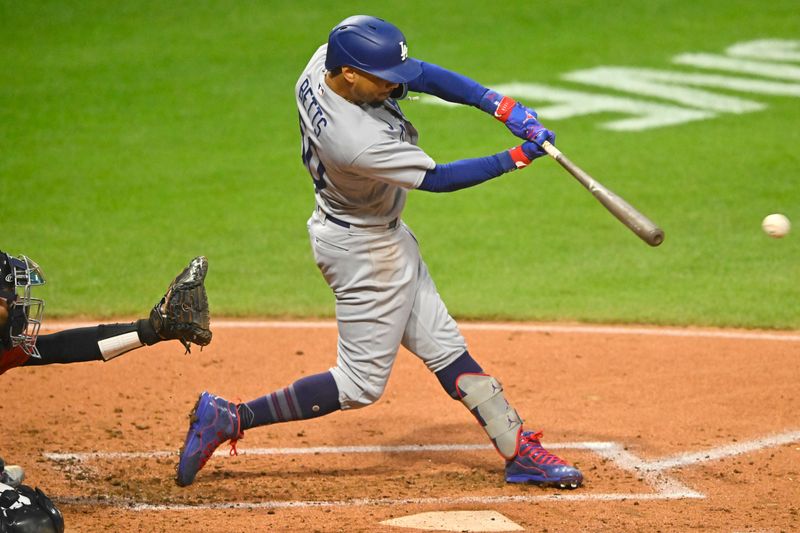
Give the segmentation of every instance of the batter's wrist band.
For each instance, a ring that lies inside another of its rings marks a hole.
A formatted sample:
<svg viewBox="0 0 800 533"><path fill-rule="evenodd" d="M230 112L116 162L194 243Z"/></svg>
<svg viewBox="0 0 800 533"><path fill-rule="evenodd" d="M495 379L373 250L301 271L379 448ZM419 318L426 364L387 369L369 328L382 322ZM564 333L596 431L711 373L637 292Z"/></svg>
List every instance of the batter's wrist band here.
<svg viewBox="0 0 800 533"><path fill-rule="evenodd" d="M507 121L512 111L516 104L516 102L512 97L504 96L500 101L493 115L499 120L504 123Z"/></svg>
<svg viewBox="0 0 800 533"><path fill-rule="evenodd" d="M512 111L516 104L516 100L510 97L502 95L492 90L487 90L481 99L479 106L482 110L492 115L500 121L505 123L508 119Z"/></svg>
<svg viewBox="0 0 800 533"><path fill-rule="evenodd" d="M530 164L532 160L526 156L523 150L521 145L507 151L510 157L513 162L515 168L523 168Z"/></svg>

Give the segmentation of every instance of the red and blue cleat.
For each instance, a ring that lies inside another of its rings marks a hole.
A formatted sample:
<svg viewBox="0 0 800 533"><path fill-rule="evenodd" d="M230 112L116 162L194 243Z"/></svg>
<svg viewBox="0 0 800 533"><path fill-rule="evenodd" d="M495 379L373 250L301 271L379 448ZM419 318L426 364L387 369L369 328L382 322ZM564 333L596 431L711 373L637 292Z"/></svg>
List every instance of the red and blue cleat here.
<svg viewBox="0 0 800 533"><path fill-rule="evenodd" d="M518 454L511 460L507 461L505 472L507 483L522 483L535 484L541 486L552 486L564 489L576 489L582 484L583 476L580 471L557 456L547 451L540 442L543 433L523 432L520 437L520 444Z"/></svg>
<svg viewBox="0 0 800 533"><path fill-rule="evenodd" d="M231 441L231 455L237 455L236 443L243 435L237 409L235 404L224 399L207 392L202 392L190 415L190 425L184 445L181 449L176 478L177 485L184 487L193 483L197 474L211 457L216 449L227 441Z"/></svg>

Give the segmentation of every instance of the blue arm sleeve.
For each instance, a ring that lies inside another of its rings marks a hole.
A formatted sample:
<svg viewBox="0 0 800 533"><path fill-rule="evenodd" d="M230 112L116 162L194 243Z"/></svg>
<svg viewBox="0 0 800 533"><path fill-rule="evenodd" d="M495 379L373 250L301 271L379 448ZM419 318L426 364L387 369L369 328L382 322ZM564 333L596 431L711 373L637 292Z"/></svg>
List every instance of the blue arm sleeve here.
<svg viewBox="0 0 800 533"><path fill-rule="evenodd" d="M416 92L420 92L433 95L450 102L478 107L482 97L486 93L487 88L463 75L448 70L434 64L420 61L422 72L419 77L408 82L408 90Z"/></svg>
<svg viewBox="0 0 800 533"><path fill-rule="evenodd" d="M516 168L515 164L507 150L493 155L480 158L458 160L447 164L437 164L435 168L427 171L425 177L417 189L433 192L450 192L473 186L501 175Z"/></svg>

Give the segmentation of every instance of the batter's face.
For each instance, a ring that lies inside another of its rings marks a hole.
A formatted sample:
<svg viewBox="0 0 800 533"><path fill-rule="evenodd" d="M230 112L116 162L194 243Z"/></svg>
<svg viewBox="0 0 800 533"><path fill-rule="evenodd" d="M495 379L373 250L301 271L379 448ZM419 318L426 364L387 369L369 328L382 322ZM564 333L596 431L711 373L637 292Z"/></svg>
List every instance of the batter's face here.
<svg viewBox="0 0 800 533"><path fill-rule="evenodd" d="M343 66L341 75L346 83L345 89L348 94L344 96L349 100L357 104L379 104L389 98L393 90L397 88L399 84L385 80L366 72L351 67Z"/></svg>

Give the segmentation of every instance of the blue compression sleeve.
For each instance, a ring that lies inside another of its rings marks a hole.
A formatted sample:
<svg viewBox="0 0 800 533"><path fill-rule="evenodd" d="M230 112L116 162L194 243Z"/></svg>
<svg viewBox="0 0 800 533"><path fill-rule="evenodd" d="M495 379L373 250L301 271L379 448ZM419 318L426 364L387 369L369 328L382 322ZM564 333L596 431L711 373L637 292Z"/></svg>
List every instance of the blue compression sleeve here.
<svg viewBox="0 0 800 533"><path fill-rule="evenodd" d="M435 168L427 171L425 177L417 189L433 192L450 192L473 186L506 173L517 168L511 156L507 150L490 156L479 158L460 160L445 164L437 164Z"/></svg>
<svg viewBox="0 0 800 533"><path fill-rule="evenodd" d="M434 64L420 61L422 72L418 78L408 82L408 90L416 92L420 92L433 95L450 102L478 107L482 97L486 93L487 88L467 77Z"/></svg>

